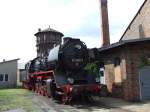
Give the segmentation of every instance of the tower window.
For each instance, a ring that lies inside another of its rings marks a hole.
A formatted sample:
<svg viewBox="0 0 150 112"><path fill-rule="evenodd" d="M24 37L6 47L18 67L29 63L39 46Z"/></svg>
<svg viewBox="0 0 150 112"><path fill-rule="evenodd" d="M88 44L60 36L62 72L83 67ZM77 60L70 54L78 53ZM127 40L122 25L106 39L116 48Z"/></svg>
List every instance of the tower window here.
<svg viewBox="0 0 150 112"><path fill-rule="evenodd" d="M46 35L44 33L44 42L46 42Z"/></svg>

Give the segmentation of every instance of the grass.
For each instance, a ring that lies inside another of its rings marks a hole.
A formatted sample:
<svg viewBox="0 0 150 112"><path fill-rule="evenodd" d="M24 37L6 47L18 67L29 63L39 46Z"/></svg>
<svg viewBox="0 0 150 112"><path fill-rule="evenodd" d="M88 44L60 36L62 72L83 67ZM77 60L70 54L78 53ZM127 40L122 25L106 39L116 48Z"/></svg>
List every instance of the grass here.
<svg viewBox="0 0 150 112"><path fill-rule="evenodd" d="M5 111L13 109L22 109L28 112L38 112L38 109L37 104L36 106L32 100L33 98L33 93L28 91L29 90L21 89L0 89L0 112L3 111Z"/></svg>

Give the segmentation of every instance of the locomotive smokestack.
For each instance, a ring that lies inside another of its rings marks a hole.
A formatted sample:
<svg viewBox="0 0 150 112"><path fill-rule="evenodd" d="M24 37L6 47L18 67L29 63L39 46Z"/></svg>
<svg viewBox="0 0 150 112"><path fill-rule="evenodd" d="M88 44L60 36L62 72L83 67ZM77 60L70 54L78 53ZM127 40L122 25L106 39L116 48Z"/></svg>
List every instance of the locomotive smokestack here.
<svg viewBox="0 0 150 112"><path fill-rule="evenodd" d="M101 29L102 37L102 46L104 47L110 45L110 41L109 28L108 15L107 0L100 0L100 4L101 16L101 27L102 31Z"/></svg>

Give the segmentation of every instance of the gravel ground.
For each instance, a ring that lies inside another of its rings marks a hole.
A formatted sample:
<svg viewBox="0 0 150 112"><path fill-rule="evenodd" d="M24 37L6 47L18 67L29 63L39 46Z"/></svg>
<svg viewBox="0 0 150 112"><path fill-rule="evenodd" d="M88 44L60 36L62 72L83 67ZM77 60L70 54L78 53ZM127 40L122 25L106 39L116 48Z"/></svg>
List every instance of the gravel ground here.
<svg viewBox="0 0 150 112"><path fill-rule="evenodd" d="M78 101L74 102L73 101L71 105L66 105L60 104L55 101L51 99L48 99L48 98L36 95L33 98L33 102L40 107L40 112L132 112L126 109L119 108L113 107L108 106L100 102L96 101L88 102L89 103L85 102Z"/></svg>

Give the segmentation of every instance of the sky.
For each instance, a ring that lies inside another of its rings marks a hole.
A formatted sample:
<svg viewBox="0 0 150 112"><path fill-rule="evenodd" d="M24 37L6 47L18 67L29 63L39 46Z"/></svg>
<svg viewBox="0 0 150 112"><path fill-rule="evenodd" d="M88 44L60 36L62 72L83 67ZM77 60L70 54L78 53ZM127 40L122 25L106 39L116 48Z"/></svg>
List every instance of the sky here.
<svg viewBox="0 0 150 112"><path fill-rule="evenodd" d="M50 27L61 32L68 37L79 38L87 44L88 48L101 47L101 36L100 19L99 0L0 0L0 61L4 60L2 59L8 60L20 58L20 63L25 63L29 60L33 59L36 55L36 39L34 35L38 30L38 28L45 29ZM110 32L110 36L111 44L118 41L130 22L133 18L140 7L145 0L108 0L108 4Z"/></svg>

